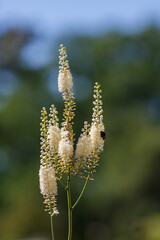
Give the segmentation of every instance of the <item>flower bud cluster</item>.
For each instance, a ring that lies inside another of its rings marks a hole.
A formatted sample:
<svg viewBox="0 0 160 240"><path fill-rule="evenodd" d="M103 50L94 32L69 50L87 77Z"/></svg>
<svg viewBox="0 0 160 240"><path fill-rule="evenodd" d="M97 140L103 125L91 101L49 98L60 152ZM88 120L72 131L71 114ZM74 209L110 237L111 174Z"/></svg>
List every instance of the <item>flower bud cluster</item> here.
<svg viewBox="0 0 160 240"><path fill-rule="evenodd" d="M50 108L49 118L50 116L49 124L52 125L50 124L54 125L59 126L58 122L59 120L57 116L58 113L55 106L54 105L53 103Z"/></svg>
<svg viewBox="0 0 160 240"><path fill-rule="evenodd" d="M49 147L47 143L48 143L47 137L48 127L48 117L47 112L45 107L43 107L43 109L41 111L41 124L40 122L41 127L40 129L41 135L41 139L40 137L41 143L40 142L41 146L41 153L40 157L41 161L41 164L44 166L49 163L50 160Z"/></svg>
<svg viewBox="0 0 160 240"><path fill-rule="evenodd" d="M102 105L103 105L101 93L102 93L102 89L101 91L100 86L96 81L94 88L94 96L93 94L94 99L93 103L94 105L92 119L92 123L97 125L101 123L103 120L103 114L102 116L103 112Z"/></svg>
<svg viewBox="0 0 160 240"><path fill-rule="evenodd" d="M48 117L47 112L45 108L42 109L41 114L41 130L40 128L41 134L41 154L40 156L41 160L41 164L39 172L40 189L42 194L44 198L44 202L46 207L46 211L51 215L57 214L58 212L56 205L57 186L57 182L56 173L53 163L51 148L57 149L59 140L57 133L58 135L58 125L57 121L58 119L54 116L56 112L52 105L49 116L51 117L49 121L48 122ZM51 123L53 124L54 122L55 126L51 125Z"/></svg>
<svg viewBox="0 0 160 240"><path fill-rule="evenodd" d="M66 47L63 46L63 44L60 45L59 54L60 52L59 61L59 68L61 72L64 72L68 70L69 68L69 64L67 59L68 55L67 57Z"/></svg>

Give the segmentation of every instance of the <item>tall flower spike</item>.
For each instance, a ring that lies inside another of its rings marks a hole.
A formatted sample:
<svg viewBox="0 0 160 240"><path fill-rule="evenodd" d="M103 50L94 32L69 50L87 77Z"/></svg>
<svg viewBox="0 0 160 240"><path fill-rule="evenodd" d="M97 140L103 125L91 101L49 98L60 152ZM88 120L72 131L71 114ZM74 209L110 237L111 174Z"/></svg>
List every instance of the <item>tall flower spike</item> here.
<svg viewBox="0 0 160 240"><path fill-rule="evenodd" d="M73 87L72 76L69 69L69 64L68 64L66 48L61 44L60 47L61 47L59 51L60 52L59 61L59 66L60 64L59 69L60 69L59 71L58 82L58 86L59 92L62 92L68 90L70 91L72 88Z"/></svg>
<svg viewBox="0 0 160 240"><path fill-rule="evenodd" d="M87 158L86 168L86 172L90 175L88 175L90 180L93 180L93 174L96 170L96 168L99 164L100 153L103 149L105 136L103 120L102 99L101 93L100 86L97 82L94 87L94 96L93 94L94 99L93 103L94 105L92 118L92 122L91 127L89 131L89 135L91 140L91 145L92 151L91 155Z"/></svg>
<svg viewBox="0 0 160 240"><path fill-rule="evenodd" d="M50 112L49 117L50 117L49 121L48 132L48 139L50 150L50 154L52 161L52 165L54 166L56 173L57 180L60 180L62 177L62 173L59 159L58 152L59 143L61 139L61 131L59 127L59 123L58 122L59 120L57 116L58 113L54 105L52 104L50 108Z"/></svg>
<svg viewBox="0 0 160 240"><path fill-rule="evenodd" d="M61 140L59 143L59 149L58 151L61 158L62 171L66 173L67 173L71 172L73 157L73 143L74 139L73 126L72 128L73 123L73 119L75 115L74 110L75 112L75 105L74 98L72 90L73 83L72 81L72 77L69 68L68 60L66 60L67 56L66 49L62 44L61 47L59 51L60 51L60 55L59 59L60 69L58 79L58 83L59 91L63 93L62 94L64 100L64 104L63 119L61 133ZM67 132L67 138L63 138L63 135L66 134Z"/></svg>
<svg viewBox="0 0 160 240"><path fill-rule="evenodd" d="M65 58L67 58L67 54L66 49L61 43L59 52L60 52L59 60L59 65L60 71L59 69L58 83L58 87L60 92L62 92L62 95L65 102L65 106L63 116L63 120L62 127L63 127L65 131L69 131L70 133L70 141L71 139L71 132L72 132L71 128L72 128L69 123L73 124L73 122L72 121L75 115L74 113L75 107L74 97L73 95L72 88L73 84L72 80L72 76L70 72L68 60Z"/></svg>
<svg viewBox="0 0 160 240"><path fill-rule="evenodd" d="M104 142L104 138L105 132L103 121L103 117L102 112L103 114L102 103L102 95L101 97L102 89L101 91L100 86L97 82L94 87L94 96L93 94L94 99L93 103L94 105L92 118L92 122L90 131L89 135L90 134L92 144L92 148L93 152L97 151L99 152L103 150Z"/></svg>
<svg viewBox="0 0 160 240"><path fill-rule="evenodd" d="M47 113L45 108L43 108L41 112L41 154L40 156L41 160L41 164L39 174L40 185L41 193L43 194L45 206L46 206L46 211L48 211L50 215L53 215L57 213L58 212L56 206L56 199L55 197L57 193L57 185L56 180L55 171L52 165L53 165L52 157L50 149L50 147L48 139L48 118Z"/></svg>
<svg viewBox="0 0 160 240"><path fill-rule="evenodd" d="M55 171L53 167L42 166L41 164L40 168L39 173L40 186L41 194L43 194L44 200L45 198L44 202L46 205L46 212L47 210L52 217L54 214L58 214L58 211L56 207L56 202L57 188L57 184L56 180Z"/></svg>
<svg viewBox="0 0 160 240"><path fill-rule="evenodd" d="M41 156L40 154L41 163L44 167L45 165L50 163L50 156L48 155L49 147L47 138L48 128L48 119L47 112L45 107L43 107L43 109L41 111L41 124L40 122L41 127L40 132L41 130L41 139L40 137L41 143Z"/></svg>

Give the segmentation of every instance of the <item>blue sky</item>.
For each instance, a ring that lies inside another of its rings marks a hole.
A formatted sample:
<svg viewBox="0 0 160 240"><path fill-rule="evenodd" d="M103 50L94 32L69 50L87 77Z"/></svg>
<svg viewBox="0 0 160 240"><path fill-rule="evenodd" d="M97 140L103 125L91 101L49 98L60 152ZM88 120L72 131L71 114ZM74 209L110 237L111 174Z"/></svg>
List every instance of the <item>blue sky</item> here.
<svg viewBox="0 0 160 240"><path fill-rule="evenodd" d="M74 0L0 0L0 34L10 28L18 27L23 28L31 28L39 37L36 38L23 48L21 54L21 63L25 65L25 67L35 69L40 68L48 64L53 57L53 45L60 37L62 35L70 33L95 35L112 29L116 29L127 32L132 32L143 29L153 22L160 26L160 0L82 0L78 1ZM6 79L7 76L10 81L15 77L10 74L0 79ZM51 71L51 77L53 80L52 73ZM5 92L9 92L8 88ZM9 74L4 72L3 72L3 74Z"/></svg>
<svg viewBox="0 0 160 240"><path fill-rule="evenodd" d="M132 32L143 29L151 23L155 23L160 26L160 0L81 0L79 1L73 0L5 0L0 0L0 33L10 28L18 27L23 28L30 28L41 37L34 41L22 51L22 58L26 64L32 68L40 67L46 64L50 60L51 46L60 36L69 33L95 35L112 29L116 29L127 32Z"/></svg>
<svg viewBox="0 0 160 240"><path fill-rule="evenodd" d="M22 26L26 25L31 27L37 31L47 35L57 35L69 32L76 32L80 31L88 33L96 33L113 27L127 31L133 31L137 29L142 28L152 21L160 24L160 0L89 0L83 0L79 1L73 0L7 0L0 0L0 24L1 30L14 25Z"/></svg>

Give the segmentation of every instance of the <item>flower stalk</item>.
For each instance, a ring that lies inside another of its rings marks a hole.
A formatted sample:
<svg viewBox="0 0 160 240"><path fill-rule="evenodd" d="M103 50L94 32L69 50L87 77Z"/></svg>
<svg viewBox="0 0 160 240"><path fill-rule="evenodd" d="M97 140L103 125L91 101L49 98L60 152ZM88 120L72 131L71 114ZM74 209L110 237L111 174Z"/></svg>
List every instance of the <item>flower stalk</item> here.
<svg viewBox="0 0 160 240"><path fill-rule="evenodd" d="M54 235L53 222L53 217L54 216L50 215L51 229L52 240L54 240Z"/></svg>
<svg viewBox="0 0 160 240"><path fill-rule="evenodd" d="M72 210L72 212L80 200L82 196L83 195L86 188L87 184L89 180L89 174L86 180L82 190L77 200L74 205L73 204Z"/></svg>
<svg viewBox="0 0 160 240"><path fill-rule="evenodd" d="M72 238L72 210L71 197L70 182L70 174L68 174L67 181L67 194L68 210L68 240L71 240Z"/></svg>

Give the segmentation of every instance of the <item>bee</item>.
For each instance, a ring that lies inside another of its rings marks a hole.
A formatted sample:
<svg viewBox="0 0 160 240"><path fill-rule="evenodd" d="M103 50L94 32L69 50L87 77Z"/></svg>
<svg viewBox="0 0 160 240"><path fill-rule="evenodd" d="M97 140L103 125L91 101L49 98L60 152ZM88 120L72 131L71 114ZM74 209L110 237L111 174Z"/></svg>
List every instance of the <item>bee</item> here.
<svg viewBox="0 0 160 240"><path fill-rule="evenodd" d="M103 140L107 139L106 138L106 135L104 131L100 131L100 135Z"/></svg>

